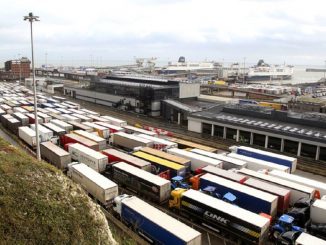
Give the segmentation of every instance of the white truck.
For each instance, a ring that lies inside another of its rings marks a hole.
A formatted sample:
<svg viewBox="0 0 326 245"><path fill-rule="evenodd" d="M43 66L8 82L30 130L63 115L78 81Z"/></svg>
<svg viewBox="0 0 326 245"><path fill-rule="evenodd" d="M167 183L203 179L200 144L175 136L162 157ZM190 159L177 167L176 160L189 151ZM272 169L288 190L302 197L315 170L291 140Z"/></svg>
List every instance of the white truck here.
<svg viewBox="0 0 326 245"><path fill-rule="evenodd" d="M78 143L76 143L68 146L68 150L71 155L72 159L85 164L93 169L98 172L104 172L108 163L108 157L105 155Z"/></svg>
<svg viewBox="0 0 326 245"><path fill-rule="evenodd" d="M54 137L53 132L53 131L41 125L38 125L38 129L40 138L41 138L41 142L52 141L52 139L54 143L57 143L58 141L58 137ZM30 127L35 131L36 131L35 124L31 124Z"/></svg>
<svg viewBox="0 0 326 245"><path fill-rule="evenodd" d="M112 181L97 172L83 163L73 163L68 165L68 176L73 180L79 184L89 193L100 202L104 205L109 204L114 198L118 196L118 185Z"/></svg>
<svg viewBox="0 0 326 245"><path fill-rule="evenodd" d="M18 132L19 138L20 138L25 142L32 148L34 149L36 146L36 132L30 128L26 126L22 126L24 127L19 127Z"/></svg>

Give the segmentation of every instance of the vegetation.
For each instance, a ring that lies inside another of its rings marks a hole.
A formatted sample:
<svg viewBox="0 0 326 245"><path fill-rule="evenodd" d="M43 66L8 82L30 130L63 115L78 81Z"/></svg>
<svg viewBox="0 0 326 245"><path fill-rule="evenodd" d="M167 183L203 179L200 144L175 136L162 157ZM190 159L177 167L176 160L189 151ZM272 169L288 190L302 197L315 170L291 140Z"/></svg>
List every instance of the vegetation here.
<svg viewBox="0 0 326 245"><path fill-rule="evenodd" d="M44 162L38 162L26 153L0 139L0 236L1 244L115 244L104 215L85 193L85 192L54 167Z"/></svg>

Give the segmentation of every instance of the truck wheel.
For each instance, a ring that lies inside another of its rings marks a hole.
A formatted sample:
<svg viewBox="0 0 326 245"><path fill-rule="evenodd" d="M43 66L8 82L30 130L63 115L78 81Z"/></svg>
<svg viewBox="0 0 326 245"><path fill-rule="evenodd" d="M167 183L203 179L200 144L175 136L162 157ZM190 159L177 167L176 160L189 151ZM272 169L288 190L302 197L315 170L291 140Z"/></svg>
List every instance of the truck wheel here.
<svg viewBox="0 0 326 245"><path fill-rule="evenodd" d="M276 240L278 240L281 234L278 230L277 230L273 232L273 238Z"/></svg>

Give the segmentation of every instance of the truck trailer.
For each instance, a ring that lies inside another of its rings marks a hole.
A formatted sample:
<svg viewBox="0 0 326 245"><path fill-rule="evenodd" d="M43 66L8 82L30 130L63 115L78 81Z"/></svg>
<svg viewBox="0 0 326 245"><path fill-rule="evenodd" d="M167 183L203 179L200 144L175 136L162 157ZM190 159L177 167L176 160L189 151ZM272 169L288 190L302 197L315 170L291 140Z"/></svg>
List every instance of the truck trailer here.
<svg viewBox="0 0 326 245"><path fill-rule="evenodd" d="M295 245L326 245L326 241L304 232L303 231L295 241Z"/></svg>
<svg viewBox="0 0 326 245"><path fill-rule="evenodd" d="M58 168L62 170L66 170L68 166L69 163L71 163L71 157L70 153L66 151L49 141L48 142L44 142L40 144L40 152L43 159L52 164Z"/></svg>
<svg viewBox="0 0 326 245"><path fill-rule="evenodd" d="M102 151L103 154L108 156L108 160L110 164L114 163L115 162L125 162L135 167L142 169L146 171L151 172L151 163L142 159L138 158L126 153L110 148L112 149L107 149Z"/></svg>
<svg viewBox="0 0 326 245"><path fill-rule="evenodd" d="M285 172L290 172L290 168L286 166L277 164L263 160L251 157L248 157L248 156L235 153L229 153L227 156L231 158L238 159L244 161L246 161L247 165L246 168L256 171L261 170L269 170L267 171L276 170L274 169Z"/></svg>
<svg viewBox="0 0 326 245"><path fill-rule="evenodd" d="M21 139L29 145L30 147L34 149L36 146L36 132L30 128L26 126L22 126L24 127L19 127L18 132L19 138Z"/></svg>
<svg viewBox="0 0 326 245"><path fill-rule="evenodd" d="M121 220L129 226L133 227L137 232L141 236L150 243L155 244L191 245L201 245L201 233L195 230L156 208L149 204L134 196L130 196L125 194L114 198L114 211L120 216Z"/></svg>
<svg viewBox="0 0 326 245"><path fill-rule="evenodd" d="M121 185L126 187L142 195L143 195L152 200L159 203L165 203L170 198L171 185L170 181L150 173L144 170L135 167L129 164L122 162L120 162L113 165L113 180Z"/></svg>
<svg viewBox="0 0 326 245"><path fill-rule="evenodd" d="M239 206L252 212L258 213L265 213L275 217L277 213L277 207L278 197L274 195L264 192L236 182L232 181L208 173L201 176L199 182L200 189L203 190L208 186L212 186L216 188L216 193L222 197L229 192L236 196L235 204Z"/></svg>
<svg viewBox="0 0 326 245"><path fill-rule="evenodd" d="M236 169L240 169L245 167L247 166L247 162L242 160L230 157L227 156L223 154L219 154L206 151L199 149L192 149L191 152L209 157L215 159L222 161L223 161L223 169L227 169L225 170L236 168Z"/></svg>
<svg viewBox="0 0 326 245"><path fill-rule="evenodd" d="M99 146L99 150L104 150L106 147L106 139L103 138L95 135L89 132L82 130L75 130L71 132L74 134L76 134L86 138L97 143Z"/></svg>
<svg viewBox="0 0 326 245"><path fill-rule="evenodd" d="M136 147L144 147L146 146L151 147L153 146L153 142L150 140L142 138L137 136L122 132L117 132L119 133L115 133L111 136L113 136L112 142L113 140L113 145L121 147L128 150L132 150Z"/></svg>
<svg viewBox="0 0 326 245"><path fill-rule="evenodd" d="M103 154L78 143L74 143L76 144L71 144L68 146L68 150L71 155L72 159L85 164L91 168L98 172L104 172L108 163L108 158L107 156Z"/></svg>
<svg viewBox="0 0 326 245"><path fill-rule="evenodd" d="M83 130L89 132L94 132L94 129L91 127L84 125L84 124L73 121L68 121L69 124L73 126L73 130Z"/></svg>
<svg viewBox="0 0 326 245"><path fill-rule="evenodd" d="M99 136L104 137L102 138L108 139L110 135L110 131L105 127L98 125L92 122L84 122L81 124L83 124L89 127L93 128L94 131L98 132Z"/></svg>
<svg viewBox="0 0 326 245"><path fill-rule="evenodd" d="M216 167L222 168L223 165L222 164L223 162L219 160L210 158L202 155L191 152L185 150L174 148L169 148L171 149L167 149L167 152L174 155L188 159L191 161L191 171L196 171L196 170L209 165Z"/></svg>
<svg viewBox="0 0 326 245"><path fill-rule="evenodd" d="M153 136L152 136L145 134L139 134L136 136L140 137L153 141L153 148L156 149L163 149L165 150L169 148L177 148L177 143L173 142L160 138Z"/></svg>
<svg viewBox="0 0 326 245"><path fill-rule="evenodd" d="M73 126L72 125L60 120L56 119L52 119L50 122L53 124L55 124L57 126L62 128L68 133L73 130Z"/></svg>
<svg viewBox="0 0 326 245"><path fill-rule="evenodd" d="M111 135L112 134L118 132L124 132L124 128L111 124L107 122L103 122L97 121L98 122L94 122L94 123L107 128L109 129Z"/></svg>
<svg viewBox="0 0 326 245"><path fill-rule="evenodd" d="M248 176L254 178L259 179L263 181L271 183L289 190L291 191L290 198L290 207L300 199L303 198L311 199L315 198L316 194L320 196L318 192L313 188L308 187L297 183L286 180L281 179L276 177L261 173L251 170L243 168L244 169L237 170L237 172Z"/></svg>
<svg viewBox="0 0 326 245"><path fill-rule="evenodd" d="M101 203L106 206L114 200L114 198L118 196L118 188L117 184L100 174L96 171L83 163L74 163L69 165L68 176L73 180L79 184L89 193Z"/></svg>
<svg viewBox="0 0 326 245"><path fill-rule="evenodd" d="M60 144L66 148L67 148L66 145L70 143L78 143L90 148L96 151L100 150L99 149L99 145L97 143L86 138L78 135L76 134L64 134L60 139Z"/></svg>
<svg viewBox="0 0 326 245"><path fill-rule="evenodd" d="M260 159L265 161L270 162L288 167L290 168L290 172L293 173L296 169L297 162L297 158L290 157L283 155L257 149L249 147L241 146L234 146L230 147L230 150L238 154L254 158Z"/></svg>
<svg viewBox="0 0 326 245"><path fill-rule="evenodd" d="M180 214L188 218L192 218L198 220L198 223L212 230L217 233L227 234L238 239L240 245L244 240L248 244L258 244L262 245L266 243L268 237L270 221L269 219L234 205L228 203L195 190L176 189L171 192L171 198L169 202L169 207L174 209L179 210Z"/></svg>
<svg viewBox="0 0 326 245"><path fill-rule="evenodd" d="M22 126L27 126L29 123L29 118L22 113L20 112L15 112L17 113L13 113L12 116L16 118L16 119L20 121Z"/></svg>
<svg viewBox="0 0 326 245"><path fill-rule="evenodd" d="M52 141L50 140L54 137L53 135L53 131L49 129L48 128L41 125L38 125L38 129L40 138L41 138L41 142ZM30 127L35 131L36 131L35 124L31 124Z"/></svg>
<svg viewBox="0 0 326 245"><path fill-rule="evenodd" d="M326 224L326 201L317 199L317 200L314 201L310 208L310 217L313 223L319 223Z"/></svg>
<svg viewBox="0 0 326 245"><path fill-rule="evenodd" d="M116 118L108 116L103 116L100 118L104 119L111 124L121 127L127 126L127 122L123 120Z"/></svg>

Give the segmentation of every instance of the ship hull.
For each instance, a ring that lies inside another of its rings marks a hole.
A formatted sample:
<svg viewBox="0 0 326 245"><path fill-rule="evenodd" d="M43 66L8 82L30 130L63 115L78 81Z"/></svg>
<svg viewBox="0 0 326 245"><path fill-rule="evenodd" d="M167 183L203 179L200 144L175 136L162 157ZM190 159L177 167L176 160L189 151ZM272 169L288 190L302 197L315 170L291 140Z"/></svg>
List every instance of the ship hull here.
<svg viewBox="0 0 326 245"><path fill-rule="evenodd" d="M261 81L278 80L290 80L292 77L292 75L283 75L273 76L267 75L265 76L248 76L246 77L246 81Z"/></svg>

